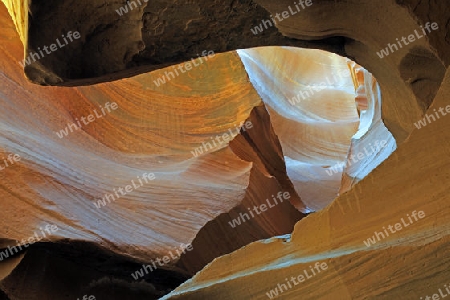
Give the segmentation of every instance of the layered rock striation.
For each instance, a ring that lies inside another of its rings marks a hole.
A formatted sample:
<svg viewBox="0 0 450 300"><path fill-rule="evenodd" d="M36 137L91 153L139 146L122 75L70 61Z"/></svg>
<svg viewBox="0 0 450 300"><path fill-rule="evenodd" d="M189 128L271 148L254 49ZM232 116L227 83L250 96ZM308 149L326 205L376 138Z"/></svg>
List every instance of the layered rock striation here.
<svg viewBox="0 0 450 300"><path fill-rule="evenodd" d="M448 277L448 201L449 127L448 20L449 4L426 1L302 1L294 15L290 1L154 2L96 1L87 3L66 1L34 2L4 0L0 12L0 53L0 188L2 230L0 239L0 297L12 299L60 299L95 295L115 299L292 299L415 299L439 292ZM294 47L325 49L346 56L300 49Z"/></svg>

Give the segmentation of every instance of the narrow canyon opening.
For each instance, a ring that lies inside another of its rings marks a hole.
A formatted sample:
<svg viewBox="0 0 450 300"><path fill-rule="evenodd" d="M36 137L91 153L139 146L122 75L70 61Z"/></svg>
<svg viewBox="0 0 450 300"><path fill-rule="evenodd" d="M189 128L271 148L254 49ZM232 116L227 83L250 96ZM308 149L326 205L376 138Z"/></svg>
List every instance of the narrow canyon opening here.
<svg viewBox="0 0 450 300"><path fill-rule="evenodd" d="M248 188L240 203L227 213L222 213L202 227L192 243L194 250L183 256L177 266L194 274L216 258L225 255L256 241L279 237L289 240L295 224L308 214L322 210L339 195L348 191L387 158L396 148L396 141L381 119L381 92L377 82L370 72L348 59L325 51L286 47L263 47L237 51L250 82L262 101L262 105L254 108L247 120L253 124L253 130L243 130L230 143L230 148L238 157L253 164ZM203 142L212 142L207 135Z"/></svg>
<svg viewBox="0 0 450 300"><path fill-rule="evenodd" d="M56 150L49 151L43 143L38 146L45 167L38 166L34 172L63 182L74 189L57 189L50 191L42 181L34 183L33 201L53 201L60 211L60 220L73 220L73 211L83 213L76 228L96 228L81 235L70 232L64 241L55 243L38 243L30 249L8 280L12 285L26 273L27 266L37 257L53 258L55 263L47 268L49 276L44 279L52 283L53 277L64 278L64 268L80 275L73 289L83 287L86 293L108 295L109 287L120 285L123 292L133 289L146 295L153 293L156 298L169 293L214 260L257 241L262 243L273 237L289 238L296 223L308 214L322 209L364 177L395 149L395 141L381 120L381 97L378 85L371 74L350 60L324 51L287 47L265 47L221 53L197 66L188 73L178 73L169 80L167 74L174 71L174 66L116 82L77 88L75 93L71 88L53 87L33 93L40 96L19 98L15 104L24 112L30 107L55 116L41 120L46 124L32 127L30 133L22 138L25 145L40 135L52 141ZM64 137L54 135L61 129L112 99L121 107L129 108L120 113L112 111L97 121ZM150 171L156 173L156 179L134 191L129 198L125 196L97 208L91 203L129 183L129 178ZM193 250L185 252L179 260L148 270L156 260L182 248L177 241L191 242ZM5 118L11 118L9 128L28 128L22 118L12 117L17 110L5 111ZM213 149L205 146L214 143L213 136L231 131L233 138ZM84 157L91 157L102 161L102 168L94 168ZM85 195L78 192L86 189L85 181L77 181L77 177L94 179ZM252 207L266 205L265 211L252 211ZM111 118L123 126L110 127ZM17 81L23 80L23 74L13 73ZM32 91L39 86L24 83ZM128 127L134 128L133 135L129 134ZM78 176L67 176L76 170ZM350 164L340 166L346 159ZM12 199L10 205L19 205ZM157 81L165 76L166 82Z"/></svg>
<svg viewBox="0 0 450 300"><path fill-rule="evenodd" d="M396 149L396 141L381 119L381 111L382 99L379 85L371 73L351 60L326 51L288 47L264 47L238 51L253 85L262 99L269 113L272 126L282 146L287 173L302 201L305 206L304 213L314 212L324 208L334 200L336 196L345 192L365 177Z"/></svg>

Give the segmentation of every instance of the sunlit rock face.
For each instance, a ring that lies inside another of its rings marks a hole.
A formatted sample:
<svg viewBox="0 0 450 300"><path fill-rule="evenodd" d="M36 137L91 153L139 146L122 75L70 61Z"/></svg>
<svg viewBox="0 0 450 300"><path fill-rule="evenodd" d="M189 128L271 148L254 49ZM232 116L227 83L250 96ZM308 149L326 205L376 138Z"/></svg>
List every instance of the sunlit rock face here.
<svg viewBox="0 0 450 300"><path fill-rule="evenodd" d="M413 128L412 123L423 114L431 102L441 82L449 60L446 49L445 30L439 30L430 35L404 47L396 54L380 58L377 54L396 39L410 34L427 22L438 22L441 29L446 27L445 17L440 14L448 9L446 3L436 3L432 6L415 0L404 1L400 3L384 0L380 2L338 1L317 1L293 14L275 26L261 27L262 31L255 33L255 28L278 13L288 10L294 4L287 0L276 3L267 0L245 1L222 0L211 3L198 0L174 4L157 1L139 3L134 0L129 2L116 0L80 2L75 6L68 2L53 1L43 5L39 2L28 2L16 0L3 0L14 20L24 46L24 59L42 46L54 43L56 38L66 37L69 32L80 32L80 38L73 43L24 67L25 74L33 82L46 85L82 85L113 80L162 68L195 58L203 51L213 51L217 53L246 48L276 45L323 49L350 57L367 68L377 77L382 88L384 101L383 120L398 142L405 140ZM356 8L359 16L367 16L351 24L347 20L347 14ZM403 99L416 99L404 106ZM384 11L390 11L390 17L384 20ZM128 7L128 13L119 13L123 7ZM423 22L418 25L418 16Z"/></svg>
<svg viewBox="0 0 450 300"><path fill-rule="evenodd" d="M288 174L306 206L306 212L319 210L329 204L335 197L340 186L342 170L328 176L326 171L329 167L344 159L349 149L351 136L355 133L359 123L355 102L355 91L349 67L346 59L333 54L318 51L289 48L259 48L250 50L242 50L238 51L253 85L265 103L271 116L275 132L280 140L285 158Z"/></svg>
<svg viewBox="0 0 450 300"><path fill-rule="evenodd" d="M450 145L442 141L450 139L450 131L442 128L450 128L450 119L448 116L413 132L406 142L402 143L393 154L352 189L339 197L327 208L298 222L292 234L253 243L246 247L216 260L190 280L162 299L266 299L271 297L281 299L418 299L445 291L450 274L448 253L450 224L448 216L449 200L448 171L442 167L450 164ZM428 113L449 105L448 98L450 94L450 72L446 77ZM422 154L427 144L427 155Z"/></svg>
<svg viewBox="0 0 450 300"><path fill-rule="evenodd" d="M346 191L363 178L390 154L395 148L395 141L381 120L381 97L378 85L370 73L349 60L334 54L318 51L293 48L277 48L270 47L238 51L253 85L263 100L270 114L274 129L282 146L288 174L306 206L305 212L317 211L328 205L338 194ZM385 147L377 146L383 138L387 139ZM364 77L368 77L367 93L365 89Z"/></svg>
<svg viewBox="0 0 450 300"><path fill-rule="evenodd" d="M80 299L87 294L102 299L265 299L279 295L279 299L418 299L437 292L450 278L448 250L449 157L450 117L437 118L420 129L415 122L449 105L450 84L447 30L449 5L443 1L312 1L314 5L255 35L250 29L293 4L286 0L227 1L171 3L153 0L121 17L115 10L125 4L115 0L83 2L3 0L7 7L0 6L0 169L1 228L0 243L0 299ZM82 38L49 56L23 67L19 63L31 52L72 30L79 30ZM442 29L383 58L376 53L428 22L438 22ZM317 53L291 48L247 48L275 45L327 49L353 59L356 63L329 53ZM194 69L178 74L177 66L192 59ZM169 259L154 270L144 269L164 257ZM251 209L268 203L269 209L260 214ZM20 242L25 248L17 254L10 249ZM205 50L213 50L214 57L197 57ZM35 85L71 85L70 89ZM289 280L295 275L302 284Z"/></svg>
<svg viewBox="0 0 450 300"><path fill-rule="evenodd" d="M67 293L74 296L85 288L98 292L99 286L115 285L102 277L118 280L127 288L133 287L136 281L130 276L144 264L173 253L192 242L193 249L173 259L145 278L149 282L137 288L146 295L163 295L217 257L231 252L253 241L291 232L296 222L304 216L294 207L305 208L287 175L281 147L271 125L270 117L262 101L250 82L237 53L220 54L197 60L195 68L164 83L157 80L176 70L172 67L114 82L75 88L41 87L30 83L25 79L18 63L22 46L4 7L2 13L1 53L10 59L0 61L2 90L0 120L1 158L7 160L9 154L17 155L20 160L0 171L3 187L0 192L4 208L0 213L3 229L0 249L5 251L49 225L55 225L58 230L33 242L24 256L12 252L13 258L2 265L2 288L14 299L39 299L39 294L47 294L59 300ZM264 203L280 192L289 194L289 198L266 213L253 217L234 228L229 224L253 207ZM60 263L80 275L69 290L51 291L49 287L53 277L67 280L58 267ZM40 272L46 265L48 272L41 280L50 284L36 285L32 293L25 287L34 280L27 268ZM125 265L119 273L113 266L97 264L103 258ZM78 266L67 257L76 257L85 262L84 266ZM42 255L46 257L38 266L32 263L35 258ZM63 258L56 263L46 251ZM23 293L17 288L18 278L22 278ZM162 276L168 281L160 284ZM97 265L101 271L93 272Z"/></svg>
<svg viewBox="0 0 450 300"><path fill-rule="evenodd" d="M385 126L381 118L381 107L382 101L381 92L378 84L374 77L366 70L351 61L352 76L354 80L356 89L356 101L361 121L358 130L352 138L351 145L346 159L342 162L336 164L335 167L343 169L343 174L341 187L339 193L343 193L349 190L354 185L365 177L391 154L396 148L396 142L393 136Z"/></svg>

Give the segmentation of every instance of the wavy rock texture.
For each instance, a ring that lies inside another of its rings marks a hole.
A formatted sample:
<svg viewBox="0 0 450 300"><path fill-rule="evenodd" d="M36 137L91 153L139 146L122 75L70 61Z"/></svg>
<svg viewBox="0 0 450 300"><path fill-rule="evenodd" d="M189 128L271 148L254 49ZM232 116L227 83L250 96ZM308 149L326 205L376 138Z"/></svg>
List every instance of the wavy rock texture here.
<svg viewBox="0 0 450 300"><path fill-rule="evenodd" d="M450 225L447 215L449 210L448 182L449 174L446 166L450 165L450 144L446 142L449 138L450 117L427 125L426 129L413 131L409 139L398 147L397 151L353 189L338 198L325 209L306 218L297 223L292 236L278 237L265 241L257 242L216 260L193 278L162 299L268 299L267 293L281 284L287 284L285 278L302 275L306 269L310 276L305 283L297 283L279 293L278 299L418 299L435 293L447 283L450 274L448 253ZM400 222L407 226L368 247L363 242L374 235L374 231L383 232L383 227ZM449 104L450 72L446 78L430 110ZM309 267L317 262L327 264L328 268L314 277ZM425 218L411 222L408 218L414 210L424 212ZM423 152L423 145L428 145L427 156ZM403 183L397 183L400 177Z"/></svg>
<svg viewBox="0 0 450 300"><path fill-rule="evenodd" d="M285 157L287 172L303 202L307 206L305 212L317 211L327 206L340 193L347 191L360 180L366 176L395 150L395 140L381 120L381 100L379 86L369 72L347 59L329 53L291 48L261 48L257 49L238 51L253 84L268 108L275 131L280 140ZM369 142L381 141L385 139L386 143L385 147L378 147ZM302 57L291 63L295 54ZM353 158L360 152L360 157Z"/></svg>
<svg viewBox="0 0 450 300"><path fill-rule="evenodd" d="M159 275L169 278L169 282L158 284L158 276L147 276L157 288L139 287L148 296L154 289L161 293L183 278L199 270L213 259L258 239L291 232L295 223L303 216L290 203L298 207L304 207L286 173L281 147L271 128L269 116L259 97L249 81L239 57L234 53L217 55L194 69L159 87L154 82L168 71L163 70L112 83L76 88L43 88L26 82L17 63L21 45L3 8L2 54L10 59L1 62L2 108L0 115L2 132L1 136L3 157L10 153L18 154L22 160L0 172L2 186L1 193L3 209L0 214L4 225L1 247L6 250L47 224L58 225L59 231L32 245L19 266L2 283L2 287L12 299L42 299L40 295L61 299L65 293L74 295L84 289L96 291L99 285L91 283L111 275L130 289L131 273L141 267L137 262L145 262L164 256L182 243L193 243L195 249L179 261L171 261ZM291 198L268 213L241 225L241 230L233 230L228 223L251 205L258 205L281 190L290 193ZM111 194L149 172L155 173L155 179L101 208L93 205L106 194ZM79 257L82 262L96 262L84 254L86 246L93 257L107 257L126 266L122 272L100 265L101 271L91 273L92 264L78 268L69 257ZM81 277L67 290L50 291L53 277L68 280L58 265L71 269ZM212 142L211 138L231 131L232 144L221 143L214 149L204 148L201 156L194 149ZM91 114L95 111L102 117L63 136L61 130ZM61 257L57 264L48 256L39 264L33 264L33 258L42 255L42 244L51 242L57 246L46 245L54 255ZM49 274L30 289L25 288L32 279L29 267L39 273L45 265ZM114 100L119 108L102 116L100 107ZM245 131L239 131L242 121L250 121L254 125ZM212 248L212 235L219 237L223 242ZM17 288L17 280L22 277L22 287L28 291L22 294ZM226 240L221 237L233 231L236 240ZM9 261L3 268L6 276L12 269Z"/></svg>
<svg viewBox="0 0 450 300"><path fill-rule="evenodd" d="M385 126L381 118L381 94L379 86L375 79L369 72L351 61L353 77L355 81L357 106L359 111L360 122L358 130L352 138L351 145L346 159L342 162L336 163L343 166L343 174L341 186L339 192L341 194L349 190L358 182L365 177L391 154L396 148L396 142L392 135Z"/></svg>
<svg viewBox="0 0 450 300"><path fill-rule="evenodd" d="M274 129L281 142L286 162L287 172L306 206L306 212L320 210L331 202L335 197L340 186L340 171L329 176L326 171L327 167L345 159L349 146L350 138L355 132L359 122L359 117L356 110L354 86L346 59L333 54L290 48L265 48L250 50L242 50L238 52L243 61L252 83L267 106L273 123ZM301 56L294 64L292 59L294 53Z"/></svg>
<svg viewBox="0 0 450 300"><path fill-rule="evenodd" d="M445 17L450 10L446 3L429 5L415 0L402 1L398 4L390 0L372 1L333 1L317 0L310 6L256 35L250 30L277 13L287 10L293 3L287 0L275 3L266 0L248 1L228 1L223 2L205 3L198 1L176 1L169 3L145 3L121 16L116 11L127 3L118 1L79 3L53 1L43 5L37 2L30 7L31 20L25 47L25 53L35 52L38 46L53 44L56 38L70 31L79 31L82 36L79 40L25 67L25 72L32 81L42 84L87 84L115 79L164 67L188 60L205 50L220 52L259 46L278 45L324 49L351 57L378 78L383 94L383 120L397 141L404 141L413 128L412 124L426 111L442 80L448 61L446 47L449 43L446 34L449 25ZM412 34L428 21L438 22L441 30L421 39L380 60L376 53L398 38ZM15 19L19 31L26 33L24 22ZM361 16L352 22L347 22L349 14ZM3 0L10 8L17 2L11 0ZM205 27L211 31L205 37Z"/></svg>
<svg viewBox="0 0 450 300"><path fill-rule="evenodd" d="M289 1L150 2L120 17L115 10L126 3L117 1L78 2L58 1L28 3L6 0L0 10L0 53L0 164L11 154L20 155L20 161L0 171L1 226L0 255L47 224L56 224L59 230L20 253L0 262L0 287L10 299L65 299L90 294L111 299L265 299L269 292L317 262L328 264L327 270L280 293L278 299L414 299L436 292L448 279L448 181L450 117L438 119L418 130L413 123L449 104L448 4L412 0L402 1L321 1L256 35L250 29L293 4ZM354 59L356 63L329 53L312 54L305 50L263 48L216 54L188 72L167 79L178 63L187 61L205 49L221 52L267 45L297 46L325 49ZM83 38L22 69L17 62L43 45L47 45L70 30L79 30ZM435 20L441 29L381 59L377 53L390 43ZM129 275L151 260L166 255L182 243L193 243L193 250L135 281ZM365 241L383 228L421 209L427 217L367 247ZM93 203L146 173L155 173L155 179L99 209ZM114 100L118 108L60 139L56 134ZM280 191L290 193L290 199L262 214L245 220L242 216ZM346 75L292 106L293 97L312 89L337 70ZM363 152L363 158L331 176L327 171ZM375 140L386 140L387 146L371 154L364 153ZM213 138L231 131L230 141L214 143ZM34 83L82 87L42 87L26 81L25 76ZM234 228L229 223L242 217L242 224ZM241 126L247 122L254 124L249 130ZM157 82L165 75L167 83Z"/></svg>

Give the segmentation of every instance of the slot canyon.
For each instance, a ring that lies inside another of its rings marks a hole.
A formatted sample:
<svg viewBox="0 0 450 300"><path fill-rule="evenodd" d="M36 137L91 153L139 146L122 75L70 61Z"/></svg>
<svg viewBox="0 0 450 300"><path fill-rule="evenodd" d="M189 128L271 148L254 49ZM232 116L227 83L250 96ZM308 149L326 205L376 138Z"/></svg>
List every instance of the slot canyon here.
<svg viewBox="0 0 450 300"><path fill-rule="evenodd" d="M308 0L271 2L267 0L138 0L46 1L2 0L0 7L0 173L0 300L136 299L195 300L299 299L303 300L400 299L440 300L450 295L450 121L450 4L441 0Z"/></svg>

